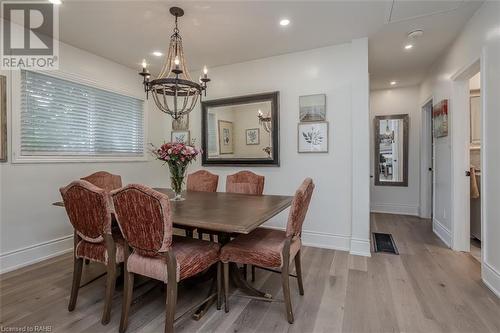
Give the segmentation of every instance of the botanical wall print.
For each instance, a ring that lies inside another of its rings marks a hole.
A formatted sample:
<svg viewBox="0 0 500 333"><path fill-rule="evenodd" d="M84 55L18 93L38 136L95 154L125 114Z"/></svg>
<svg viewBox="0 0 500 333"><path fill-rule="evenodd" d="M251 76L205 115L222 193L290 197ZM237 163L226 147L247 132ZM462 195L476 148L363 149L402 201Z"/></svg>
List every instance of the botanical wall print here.
<svg viewBox="0 0 500 333"><path fill-rule="evenodd" d="M0 162L7 162L7 114L6 109L7 111L6 104L6 76L0 76Z"/></svg>
<svg viewBox="0 0 500 333"><path fill-rule="evenodd" d="M171 133L171 142L174 143L179 143L190 144L190 131L188 130L173 130Z"/></svg>
<svg viewBox="0 0 500 333"><path fill-rule="evenodd" d="M441 101L433 106L433 119L434 137L439 138L448 136L448 100L446 99Z"/></svg>
<svg viewBox="0 0 500 333"><path fill-rule="evenodd" d="M299 114L299 118L301 122L311 122L326 121L326 94L314 94L316 95L299 96L299 107L300 109Z"/></svg>
<svg viewBox="0 0 500 333"><path fill-rule="evenodd" d="M328 122L318 122L312 123L298 123L298 153L324 153L328 152Z"/></svg>
<svg viewBox="0 0 500 333"><path fill-rule="evenodd" d="M189 128L189 114L187 114L176 120L174 119L172 119L172 129L175 130L188 130Z"/></svg>
<svg viewBox="0 0 500 333"><path fill-rule="evenodd" d="M259 128L255 128L253 129L246 129L246 145L259 145L260 143L260 132Z"/></svg>
<svg viewBox="0 0 500 333"><path fill-rule="evenodd" d="M228 121L220 120L218 122L219 148L220 155L221 154L232 154L233 152L233 123Z"/></svg>

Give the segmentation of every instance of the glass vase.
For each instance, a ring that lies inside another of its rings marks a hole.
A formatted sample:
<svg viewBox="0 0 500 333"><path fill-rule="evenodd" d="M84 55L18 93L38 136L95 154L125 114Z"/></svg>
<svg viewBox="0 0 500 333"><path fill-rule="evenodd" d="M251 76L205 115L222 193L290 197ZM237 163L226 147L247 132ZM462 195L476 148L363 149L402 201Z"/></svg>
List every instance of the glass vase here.
<svg viewBox="0 0 500 333"><path fill-rule="evenodd" d="M183 187L186 171L187 169L185 165L173 164L169 164L171 187L174 193L174 197L169 200L174 201L181 201L186 199L182 195Z"/></svg>

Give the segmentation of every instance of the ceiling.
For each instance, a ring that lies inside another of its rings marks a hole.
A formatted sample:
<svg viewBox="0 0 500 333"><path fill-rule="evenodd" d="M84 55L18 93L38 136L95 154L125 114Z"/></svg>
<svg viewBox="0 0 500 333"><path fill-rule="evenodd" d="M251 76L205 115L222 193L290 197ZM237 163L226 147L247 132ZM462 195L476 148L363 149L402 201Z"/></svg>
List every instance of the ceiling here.
<svg viewBox="0 0 500 333"><path fill-rule="evenodd" d="M121 1L115 0L101 1L63 0L60 10L60 38L64 42L138 70L144 57L150 65L153 73L158 71L163 59L151 55L156 50L165 52L173 27L174 20L168 11L171 5L181 6L187 12L180 20L180 28L184 43L184 49L189 68L196 70L206 65L210 67L235 63L282 54L348 42L352 39L369 36L370 80L372 89L386 88L393 79L401 86L420 83L427 70L452 42L467 21L482 3L477 1L405 1L401 0L371 1L251 1ZM418 28L424 30L424 36L419 39L411 52L406 52L403 47L408 32ZM281 27L278 21L286 17L292 22L286 27Z"/></svg>

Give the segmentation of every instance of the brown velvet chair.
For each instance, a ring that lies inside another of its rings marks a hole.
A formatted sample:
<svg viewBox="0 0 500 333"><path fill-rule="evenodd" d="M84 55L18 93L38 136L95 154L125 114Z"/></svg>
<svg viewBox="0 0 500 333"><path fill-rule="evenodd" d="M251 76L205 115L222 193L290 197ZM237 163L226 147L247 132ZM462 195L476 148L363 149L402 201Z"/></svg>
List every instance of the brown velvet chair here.
<svg viewBox="0 0 500 333"><path fill-rule="evenodd" d="M231 193L249 194L256 195L262 195L264 188L264 182L265 178L264 176L260 176L250 171L241 171L235 174L227 176L226 181L226 192Z"/></svg>
<svg viewBox="0 0 500 333"><path fill-rule="evenodd" d="M217 191L219 176L211 173L205 170L200 170L188 175L187 180L187 191L211 192L215 192Z"/></svg>
<svg viewBox="0 0 500 333"><path fill-rule="evenodd" d="M286 231L262 228L259 228L246 235L240 235L221 249L220 260L223 262L225 298L225 311L229 312L228 297L229 294L228 281L229 262L244 264L249 264L271 269L281 269L282 285L287 317L289 324L294 322L289 285L289 263L294 258L298 285L300 295L304 294L302 278L300 254L302 225L305 218L314 188L312 179L306 178L295 194L291 207L288 219Z"/></svg>
<svg viewBox="0 0 500 333"><path fill-rule="evenodd" d="M85 180L98 187L104 189L108 192L118 189L122 187L122 183L121 176L112 174L105 171L100 171L90 175L86 177L81 178L81 180Z"/></svg>
<svg viewBox="0 0 500 333"><path fill-rule="evenodd" d="M256 174L250 171L241 171L235 174L227 176L226 181L226 192L230 193L234 193L256 195L263 195L265 177ZM251 272L252 276L251 280L255 282L255 267L251 265ZM245 279L247 278L247 265L244 265L243 268Z"/></svg>
<svg viewBox="0 0 500 333"><path fill-rule="evenodd" d="M83 259L104 264L107 268L107 273L104 309L101 322L106 325L110 320L111 304L116 282L116 265L124 261L123 239L119 233L112 233L111 226L112 217L111 200L108 192L84 180L77 180L60 190L69 219L74 228L74 263L73 280L68 310L72 312L75 308L81 279Z"/></svg>
<svg viewBox="0 0 500 333"><path fill-rule="evenodd" d="M213 264L217 264L217 308L220 309L221 303L220 291L221 287L221 266L219 260L220 244L186 237L173 236L172 227L172 218L170 202L167 196L145 186L133 184L112 192L116 217L126 243L125 250L125 283L120 332L124 332L127 328L130 306L132 298L134 275L138 274L152 278L166 283L167 287L165 332L173 332L175 311L177 298L177 286L178 282L210 268ZM128 250L130 246L132 253Z"/></svg>
<svg viewBox="0 0 500 333"><path fill-rule="evenodd" d="M187 191L210 192L217 192L219 176L211 173L205 170L200 170L188 175L187 180ZM204 230L198 230L198 238L202 239L204 233L209 234L210 241L214 241L214 235L208 231ZM186 236L192 237L193 231L196 229L186 229Z"/></svg>

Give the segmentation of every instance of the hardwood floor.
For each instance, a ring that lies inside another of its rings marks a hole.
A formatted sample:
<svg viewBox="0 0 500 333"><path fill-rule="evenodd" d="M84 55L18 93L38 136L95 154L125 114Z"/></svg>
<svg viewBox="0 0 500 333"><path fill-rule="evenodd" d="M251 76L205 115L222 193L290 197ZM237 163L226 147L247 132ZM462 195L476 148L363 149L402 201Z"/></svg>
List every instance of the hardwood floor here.
<svg viewBox="0 0 500 333"><path fill-rule="evenodd" d="M189 318L176 325L176 332L393 332L500 332L500 300L481 283L479 263L469 254L454 252L446 248L432 232L429 221L407 216L374 214L372 218L372 231L393 233L400 255L375 254L370 258L352 256L345 252L305 247L303 251L303 265L305 296L299 296L296 281L290 281L295 322L292 326L286 322L283 304L260 302L234 296L230 296L231 310L227 314L212 307L202 320L194 321ZM7 327L50 326L53 332L117 332L120 318L122 290L118 287L114 297L111 322L103 327L100 322L103 305L105 279L102 277L81 289L75 312L67 312L71 282L72 266L71 253L16 271L0 276L0 289L1 305L0 324L3 332ZM134 301L131 310L128 332L162 332L164 323L165 290L155 282L142 280L142 284L134 289ZM257 269L256 286L281 299L280 275ZM208 284L194 287L185 286L179 289L179 312L205 296ZM98 265L92 264L84 267L83 283L103 271Z"/></svg>

